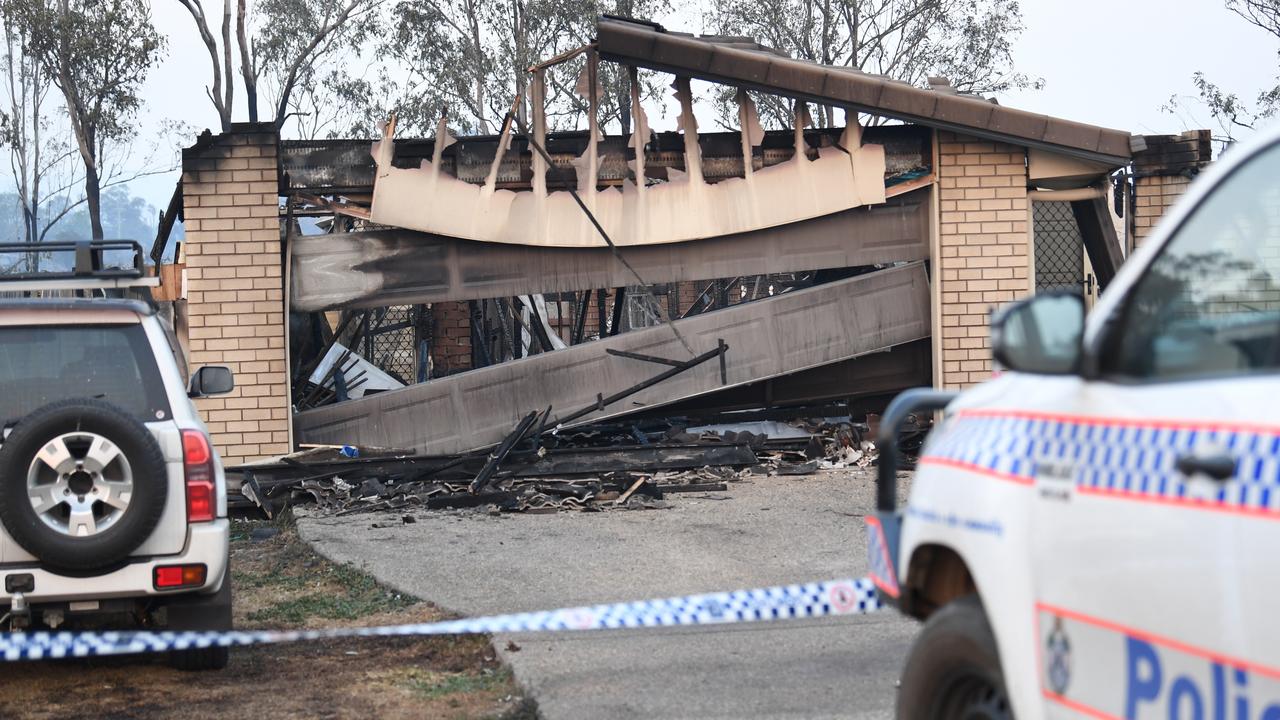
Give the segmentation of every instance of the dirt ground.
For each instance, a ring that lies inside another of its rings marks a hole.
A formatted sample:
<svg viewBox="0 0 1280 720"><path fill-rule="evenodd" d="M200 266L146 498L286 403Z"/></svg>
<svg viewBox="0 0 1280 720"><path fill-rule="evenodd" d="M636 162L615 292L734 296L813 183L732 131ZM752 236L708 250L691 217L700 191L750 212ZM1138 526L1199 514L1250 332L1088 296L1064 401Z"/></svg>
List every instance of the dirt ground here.
<svg viewBox="0 0 1280 720"><path fill-rule="evenodd" d="M532 720L538 716L533 701L524 697L496 656L487 635L318 642L233 649L229 666L221 672L186 673L168 668L158 656L13 664L0 669L0 718L64 718L73 716L122 719L211 718L239 715L275 718L499 718L503 720ZM233 522L232 561L236 624L240 628L297 628L414 623L443 619L447 616L430 604L390 592L364 573L323 560L300 541L290 522Z"/></svg>

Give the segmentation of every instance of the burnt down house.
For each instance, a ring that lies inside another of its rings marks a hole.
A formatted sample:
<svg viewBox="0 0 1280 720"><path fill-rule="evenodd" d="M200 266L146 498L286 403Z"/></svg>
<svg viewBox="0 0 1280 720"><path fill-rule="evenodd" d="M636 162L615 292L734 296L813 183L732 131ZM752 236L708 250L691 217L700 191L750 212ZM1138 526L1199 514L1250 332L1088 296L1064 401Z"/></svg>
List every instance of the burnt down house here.
<svg viewBox="0 0 1280 720"><path fill-rule="evenodd" d="M586 55L588 130L550 134L543 116L543 68L531 72L529 123L509 119L498 136L452 137L444 119L432 138L399 138L392 118L377 141L282 141L268 125L243 124L185 150L181 188L166 216L186 222L179 272L167 272L165 292L181 306L179 330L192 365L227 364L237 373L232 396L197 400L223 456L233 463L286 453L298 444L367 445L446 455L497 444L532 413L542 429L613 419L673 415L710 418L730 411L875 413L899 390L916 385L966 386L990 375L987 317L994 306L1040 290L1066 288L1093 298L1210 154L1204 133L1146 137L1021 111L957 92L940 80L926 89L851 70L793 60L741 38L693 37L643 22L605 17ZM653 132L639 96L633 98L628 136L601 135L593 74L602 62L669 73L679 102L678 131ZM692 110L691 78L737 89L739 131L700 132ZM788 99L796 109L790 129L763 131L747 89ZM811 127L809 107L841 107L849 121L845 127Z"/></svg>

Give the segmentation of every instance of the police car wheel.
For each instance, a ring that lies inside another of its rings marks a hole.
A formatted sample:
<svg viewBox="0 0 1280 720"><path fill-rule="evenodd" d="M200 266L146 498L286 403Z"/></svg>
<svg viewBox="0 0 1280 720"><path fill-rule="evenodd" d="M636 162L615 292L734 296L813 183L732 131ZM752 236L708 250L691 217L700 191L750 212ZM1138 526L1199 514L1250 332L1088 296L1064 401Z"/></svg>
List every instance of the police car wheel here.
<svg viewBox="0 0 1280 720"><path fill-rule="evenodd" d="M897 707L898 720L1008 720L1011 716L994 636L977 595L970 595L948 604L931 616L913 645L901 678Z"/></svg>

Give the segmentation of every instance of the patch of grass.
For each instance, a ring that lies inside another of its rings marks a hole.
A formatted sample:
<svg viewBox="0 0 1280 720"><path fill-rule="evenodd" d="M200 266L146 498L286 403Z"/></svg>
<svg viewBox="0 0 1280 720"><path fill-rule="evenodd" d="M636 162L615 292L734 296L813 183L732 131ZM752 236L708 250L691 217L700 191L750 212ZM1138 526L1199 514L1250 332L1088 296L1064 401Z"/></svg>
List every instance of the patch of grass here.
<svg viewBox="0 0 1280 720"><path fill-rule="evenodd" d="M353 567L329 562L300 540L291 516L286 514L272 521L238 521L233 524L233 580L238 588L263 591L257 594L266 602L246 614L246 620L271 626L304 624L311 620L357 620L368 616L407 609L420 602L414 596L394 592L380 585L372 576ZM274 535L254 537L254 531L264 528L275 529Z"/></svg>
<svg viewBox="0 0 1280 720"><path fill-rule="evenodd" d="M510 671L504 668L495 670L485 669L477 673L419 673L415 671L410 672L407 682L408 687L417 694L428 699L437 699L460 693L470 693L485 692L500 688L511 681Z"/></svg>
<svg viewBox="0 0 1280 720"><path fill-rule="evenodd" d="M262 574L236 571L233 566L232 574L234 582L240 587L260 588L269 587L278 588L282 590L304 590L311 581L304 576L281 574Z"/></svg>
<svg viewBox="0 0 1280 720"><path fill-rule="evenodd" d="M230 538L232 542L250 541L253 530L260 528L275 528L279 533L296 532L296 522L291 510L287 509L272 520L241 518L232 518L230 525Z"/></svg>
<svg viewBox="0 0 1280 720"><path fill-rule="evenodd" d="M248 615L251 622L300 624L311 618L341 620L353 620L380 613L402 610L415 604L414 599L385 591L380 591L353 596L344 596L325 593L314 593L276 603Z"/></svg>

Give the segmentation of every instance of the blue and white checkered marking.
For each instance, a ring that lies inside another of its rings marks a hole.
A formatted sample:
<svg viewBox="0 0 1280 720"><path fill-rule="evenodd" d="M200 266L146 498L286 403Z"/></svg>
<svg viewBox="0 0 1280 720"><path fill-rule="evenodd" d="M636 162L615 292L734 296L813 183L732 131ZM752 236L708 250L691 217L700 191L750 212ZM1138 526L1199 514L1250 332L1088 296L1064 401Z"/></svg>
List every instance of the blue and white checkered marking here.
<svg viewBox="0 0 1280 720"><path fill-rule="evenodd" d="M1030 423L1020 422L1018 418L981 416L975 417L957 416L947 423L946 428L926 449L928 457L937 457L978 467L1000 474L1023 477L1032 477Z"/></svg>
<svg viewBox="0 0 1280 720"><path fill-rule="evenodd" d="M614 604L607 604L431 623L374 627L287 631L167 632L140 631L118 632L60 632L0 633L0 659L11 661L118 655L215 647L228 647L343 638L563 631L726 624L868 613L881 608L870 579L848 579Z"/></svg>
<svg viewBox="0 0 1280 720"><path fill-rule="evenodd" d="M960 411L927 449L927 456L967 464L998 474L1031 480L1052 471L1049 466L1070 468L1075 486L1082 491L1210 506L1263 514L1280 513L1280 430L1217 427L1154 421L1082 418L1065 419L995 411L972 412ZM1195 492L1175 467L1177 457L1193 451L1224 451L1237 459L1235 479L1215 487L1208 496Z"/></svg>

